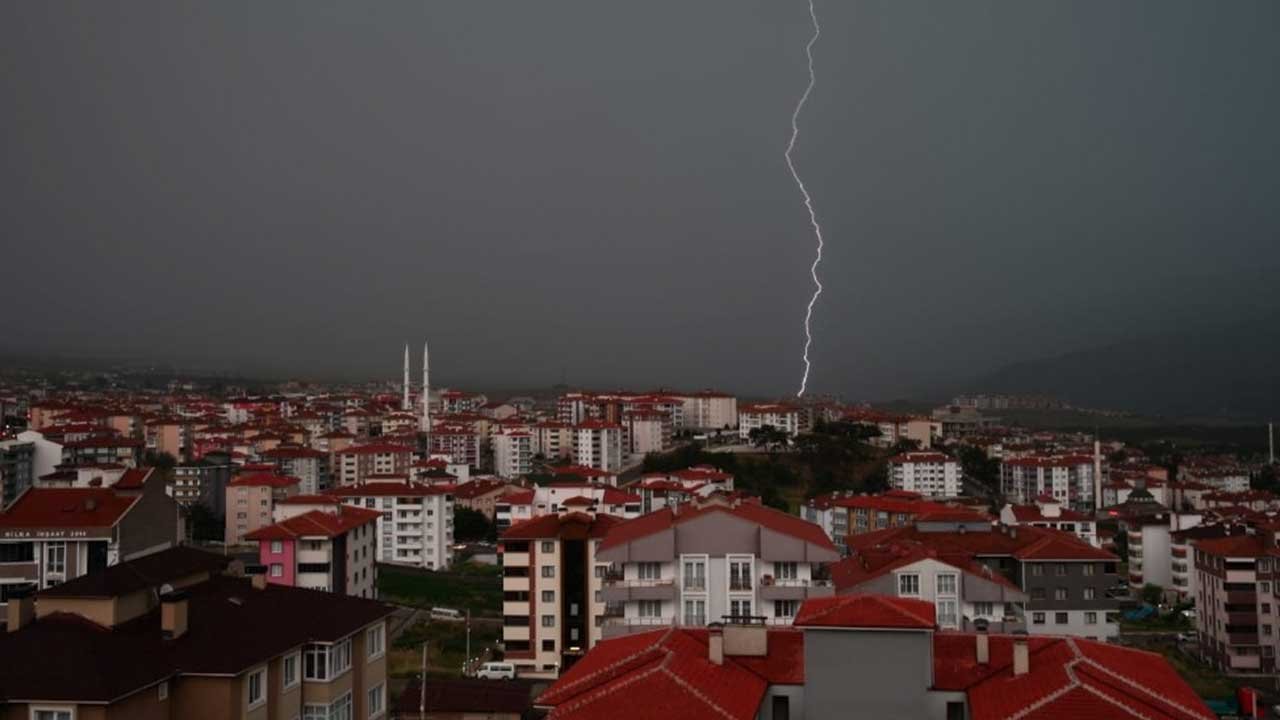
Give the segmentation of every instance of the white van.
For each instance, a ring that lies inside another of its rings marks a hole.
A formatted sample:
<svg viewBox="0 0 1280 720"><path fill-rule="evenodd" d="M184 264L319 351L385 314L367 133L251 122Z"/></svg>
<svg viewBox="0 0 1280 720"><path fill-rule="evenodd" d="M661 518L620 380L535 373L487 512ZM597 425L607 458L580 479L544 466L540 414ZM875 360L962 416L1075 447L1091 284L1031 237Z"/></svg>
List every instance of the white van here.
<svg viewBox="0 0 1280 720"><path fill-rule="evenodd" d="M516 674L515 665L504 662L486 662L475 672L475 677L483 679L516 679Z"/></svg>
<svg viewBox="0 0 1280 720"><path fill-rule="evenodd" d="M463 617L462 613L456 609L440 607L433 607L430 611L430 617L437 620L456 621L461 621Z"/></svg>

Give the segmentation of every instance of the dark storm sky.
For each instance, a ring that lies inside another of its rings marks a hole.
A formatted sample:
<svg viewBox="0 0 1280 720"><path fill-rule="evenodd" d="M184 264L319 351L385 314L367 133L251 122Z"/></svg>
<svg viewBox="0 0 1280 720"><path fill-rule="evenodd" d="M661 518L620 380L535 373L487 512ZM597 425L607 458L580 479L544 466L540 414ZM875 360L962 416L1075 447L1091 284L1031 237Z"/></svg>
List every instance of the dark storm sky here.
<svg viewBox="0 0 1280 720"><path fill-rule="evenodd" d="M507 387L567 379L582 384L718 386L763 395L795 391L814 240L782 159L792 107L803 88L808 16L803 0L297 3L165 2L10 2L0 6L0 349L171 358L216 367L396 377L402 342L431 336L439 382ZM819 0L818 85L804 115L796 158L829 236L824 295L816 313L812 390L883 399L1012 362L1278 308L1275 273L1280 263L1280 4L1273 1L939 2Z"/></svg>

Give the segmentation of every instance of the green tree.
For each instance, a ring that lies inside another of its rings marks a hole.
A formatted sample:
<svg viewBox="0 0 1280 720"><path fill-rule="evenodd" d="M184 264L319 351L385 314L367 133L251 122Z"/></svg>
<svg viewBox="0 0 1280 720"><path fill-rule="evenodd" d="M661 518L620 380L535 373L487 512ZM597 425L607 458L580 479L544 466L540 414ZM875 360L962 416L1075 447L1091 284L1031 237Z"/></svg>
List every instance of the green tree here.
<svg viewBox="0 0 1280 720"><path fill-rule="evenodd" d="M191 529L192 538L197 541L207 542L212 541L222 541L225 536L225 525L224 518L213 513L211 509L202 503L196 503L189 507L187 514Z"/></svg>
<svg viewBox="0 0 1280 720"><path fill-rule="evenodd" d="M1144 603L1151 605L1158 605L1163 599L1163 587L1150 583L1144 585L1141 591L1141 597Z"/></svg>
<svg viewBox="0 0 1280 720"><path fill-rule="evenodd" d="M988 457L985 451L977 447L967 445L960 447L959 456L963 472L965 477L981 485L994 493L1000 493L1000 464L998 460Z"/></svg>
<svg viewBox="0 0 1280 720"><path fill-rule="evenodd" d="M457 541L482 541L490 537L494 528L485 515L478 511L454 504L454 536Z"/></svg>

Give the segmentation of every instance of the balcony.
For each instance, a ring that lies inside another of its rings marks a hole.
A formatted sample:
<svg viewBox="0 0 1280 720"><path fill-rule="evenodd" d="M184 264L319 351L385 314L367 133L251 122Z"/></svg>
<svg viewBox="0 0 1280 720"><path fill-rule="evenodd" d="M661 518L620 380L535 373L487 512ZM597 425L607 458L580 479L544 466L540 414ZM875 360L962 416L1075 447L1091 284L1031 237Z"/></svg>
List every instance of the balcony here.
<svg viewBox="0 0 1280 720"><path fill-rule="evenodd" d="M760 589L759 593L761 600L767 601L778 600L801 600L818 597L828 597L834 595L834 589L829 580L777 579L766 576L761 578Z"/></svg>
<svg viewBox="0 0 1280 720"><path fill-rule="evenodd" d="M677 593L674 578L659 578L657 579L644 579L618 580L607 583L602 590L603 599L609 603L637 600L675 600Z"/></svg>
<svg viewBox="0 0 1280 720"><path fill-rule="evenodd" d="M657 617L620 617L606 618L602 628L602 634L604 638L614 637L651 630L661 627L671 626L675 624L675 618L671 616L659 616Z"/></svg>

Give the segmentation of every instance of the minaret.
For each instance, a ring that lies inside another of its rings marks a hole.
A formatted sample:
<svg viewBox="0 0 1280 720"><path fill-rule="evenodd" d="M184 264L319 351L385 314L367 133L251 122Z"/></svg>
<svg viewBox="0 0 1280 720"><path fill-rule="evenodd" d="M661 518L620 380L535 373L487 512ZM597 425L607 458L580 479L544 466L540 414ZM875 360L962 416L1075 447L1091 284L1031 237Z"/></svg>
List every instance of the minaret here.
<svg viewBox="0 0 1280 720"><path fill-rule="evenodd" d="M402 397L402 410L408 411L411 410L410 395L410 352L408 343L406 343L404 350Z"/></svg>
<svg viewBox="0 0 1280 720"><path fill-rule="evenodd" d="M429 399L429 345L424 340L423 365L422 390L422 407L421 430L428 434L428 449L429 447L429 434L431 429Z"/></svg>

